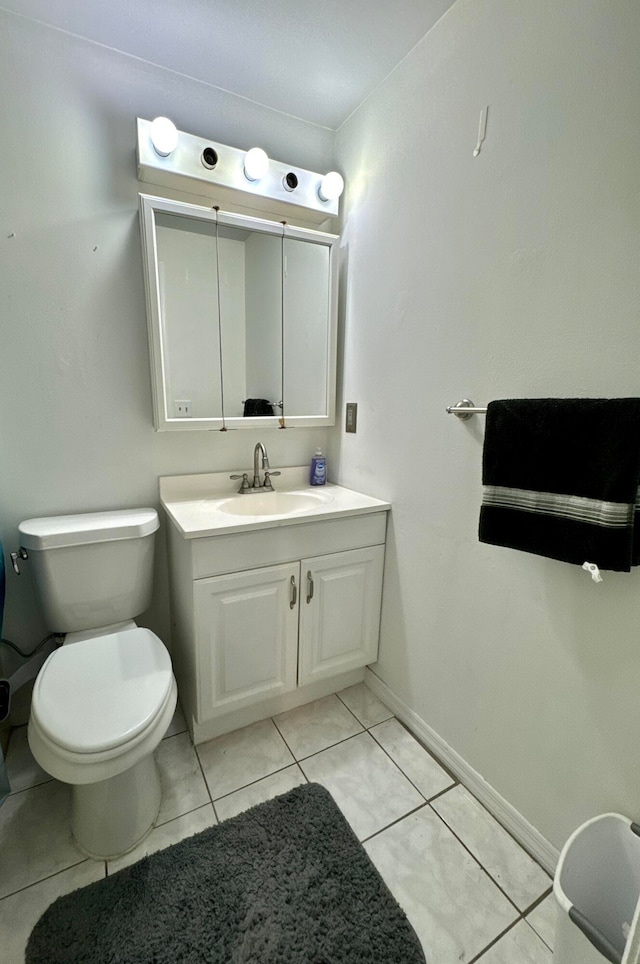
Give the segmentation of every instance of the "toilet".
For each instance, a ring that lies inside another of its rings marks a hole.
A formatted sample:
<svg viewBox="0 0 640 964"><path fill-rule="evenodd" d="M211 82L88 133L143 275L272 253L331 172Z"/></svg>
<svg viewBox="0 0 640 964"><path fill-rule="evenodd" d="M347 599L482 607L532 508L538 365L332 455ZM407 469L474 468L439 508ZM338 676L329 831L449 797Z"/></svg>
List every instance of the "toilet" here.
<svg viewBox="0 0 640 964"><path fill-rule="evenodd" d="M170 724L176 705L177 689L169 654L161 640L150 630L136 626L132 618L147 610L151 599L155 534L159 526L157 511L147 508L30 519L19 524L21 545L25 550L48 631L65 635L64 643L47 658L35 681L27 736L34 758L48 774L72 786L71 828L78 846L92 858L114 857L131 849L152 829L160 808L160 780L154 752Z"/></svg>

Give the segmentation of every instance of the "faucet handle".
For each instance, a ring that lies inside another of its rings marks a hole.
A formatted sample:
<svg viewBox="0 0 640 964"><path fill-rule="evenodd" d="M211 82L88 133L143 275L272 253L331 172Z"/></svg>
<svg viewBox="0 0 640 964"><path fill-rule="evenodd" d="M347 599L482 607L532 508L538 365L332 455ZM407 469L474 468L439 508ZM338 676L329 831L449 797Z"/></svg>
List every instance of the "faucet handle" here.
<svg viewBox="0 0 640 964"><path fill-rule="evenodd" d="M271 477L276 476L280 476L282 473L278 470L271 471L267 469L264 476L264 482L262 487L268 490L272 490Z"/></svg>
<svg viewBox="0 0 640 964"><path fill-rule="evenodd" d="M234 474L230 475L230 480L235 480L242 479L241 485L238 491L243 492L250 488L248 476L248 473L244 473L240 474Z"/></svg>

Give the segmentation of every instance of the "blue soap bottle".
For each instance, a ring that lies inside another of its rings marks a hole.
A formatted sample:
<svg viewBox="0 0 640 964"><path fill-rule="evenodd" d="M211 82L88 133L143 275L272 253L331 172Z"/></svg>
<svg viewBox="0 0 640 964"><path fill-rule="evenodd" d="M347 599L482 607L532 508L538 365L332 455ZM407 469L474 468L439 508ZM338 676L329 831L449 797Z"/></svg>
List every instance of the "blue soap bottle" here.
<svg viewBox="0 0 640 964"><path fill-rule="evenodd" d="M310 482L311 486L326 485L326 460L319 447L317 449L311 461L310 478Z"/></svg>

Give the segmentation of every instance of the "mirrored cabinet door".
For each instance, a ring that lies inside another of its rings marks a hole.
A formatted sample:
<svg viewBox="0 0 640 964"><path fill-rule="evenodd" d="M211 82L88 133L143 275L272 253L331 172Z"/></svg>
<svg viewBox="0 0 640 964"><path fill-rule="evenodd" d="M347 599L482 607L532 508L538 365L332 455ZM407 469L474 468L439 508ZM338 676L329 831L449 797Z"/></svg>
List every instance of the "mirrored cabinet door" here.
<svg viewBox="0 0 640 964"><path fill-rule="evenodd" d="M258 425L330 425L334 422L337 288L337 236L168 200L140 195L140 207L156 429L254 428Z"/></svg>

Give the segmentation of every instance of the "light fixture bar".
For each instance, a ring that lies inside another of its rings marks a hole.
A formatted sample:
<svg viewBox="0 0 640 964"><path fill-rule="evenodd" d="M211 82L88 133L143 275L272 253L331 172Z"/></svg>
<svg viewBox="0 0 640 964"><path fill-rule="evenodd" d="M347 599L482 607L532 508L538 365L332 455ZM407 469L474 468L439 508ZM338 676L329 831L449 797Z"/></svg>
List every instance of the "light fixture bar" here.
<svg viewBox="0 0 640 964"><path fill-rule="evenodd" d="M319 192L324 175L288 165L270 158L267 172L257 180L249 180L245 173L245 159L248 152L180 131L175 149L165 156L158 154L151 140L151 121L137 118L137 156L139 180L209 197L221 197L220 189L237 191L245 194L244 205L273 211L273 205L265 206L264 200L302 209L316 222L338 215L339 198L323 199ZM294 182L290 174L296 175L297 183L295 189L285 186ZM216 158L215 166L211 169L210 160Z"/></svg>

